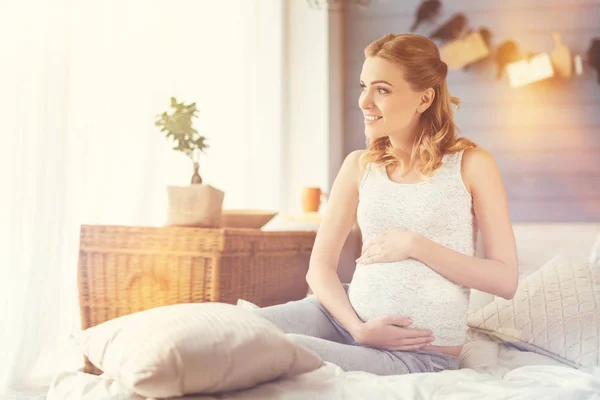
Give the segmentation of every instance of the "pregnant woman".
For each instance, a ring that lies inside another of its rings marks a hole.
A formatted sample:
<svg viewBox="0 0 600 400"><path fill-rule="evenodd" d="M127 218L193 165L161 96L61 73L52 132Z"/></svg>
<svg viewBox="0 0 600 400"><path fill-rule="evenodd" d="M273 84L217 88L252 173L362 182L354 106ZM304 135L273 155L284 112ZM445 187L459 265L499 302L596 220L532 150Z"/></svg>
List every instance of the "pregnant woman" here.
<svg viewBox="0 0 600 400"><path fill-rule="evenodd" d="M424 36L389 34L368 45L360 78L361 93L358 106L363 111L368 150L351 152L346 158L331 189L329 202L317 235L306 279L314 294L302 300L256 310L259 314L279 327L297 343L314 351L324 360L335 364L347 371L359 370L381 375L437 371L458 368L458 357L465 339L470 288L510 299L515 295L518 279L517 255L504 186L495 161L490 154L466 139L457 137L451 106L459 101L449 94L446 83L447 65L441 60L436 45ZM357 221L365 243L350 285L346 288L340 283L336 270L340 253L349 231ZM474 251L478 229L482 235L486 259L474 257Z"/></svg>

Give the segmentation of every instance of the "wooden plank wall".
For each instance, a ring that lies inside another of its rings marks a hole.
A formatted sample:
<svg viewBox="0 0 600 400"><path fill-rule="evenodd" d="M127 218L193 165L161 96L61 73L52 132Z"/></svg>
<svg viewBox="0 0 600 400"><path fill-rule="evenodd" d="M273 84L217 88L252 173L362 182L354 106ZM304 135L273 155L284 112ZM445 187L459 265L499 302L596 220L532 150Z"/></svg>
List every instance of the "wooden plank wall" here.
<svg viewBox="0 0 600 400"><path fill-rule="evenodd" d="M567 81L556 79L520 88L511 88L506 80L496 80L494 63L485 64L467 71L449 71L448 82L451 93L461 98L462 104L456 115L456 121L463 134L491 151L499 165L507 187L512 219L523 222L550 221L563 222L600 221L600 88L593 70L585 67L584 74ZM461 0L443 1L442 13L436 23L425 23L415 32L427 35L456 12L467 14L470 28L487 27L493 32L493 44L497 45L508 39L514 39L523 50L533 53L551 51L554 47L552 32L560 32L563 42L574 53L583 53L589 48L592 37L600 38L600 0ZM420 0L375 0L366 8L349 8L345 13L345 92L344 97L345 153L364 147L364 126L357 102L360 91L358 82L363 59L363 50L368 43L389 32L400 33L407 32Z"/></svg>

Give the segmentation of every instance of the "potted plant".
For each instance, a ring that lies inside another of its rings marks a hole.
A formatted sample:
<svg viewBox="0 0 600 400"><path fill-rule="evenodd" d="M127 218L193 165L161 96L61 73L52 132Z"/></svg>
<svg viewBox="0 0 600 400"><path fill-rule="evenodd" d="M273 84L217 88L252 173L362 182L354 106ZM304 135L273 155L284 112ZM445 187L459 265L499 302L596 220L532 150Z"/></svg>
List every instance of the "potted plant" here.
<svg viewBox="0 0 600 400"><path fill-rule="evenodd" d="M172 140L176 145L173 149L184 153L193 162L194 172L191 181L192 184L202 184L202 179L199 173L199 161L200 153L204 153L209 147L206 137L202 136L198 132L193 126L193 118L197 118L197 114L196 103L192 103L187 106L184 102L178 103L175 97L171 97L171 107L174 111L170 115L165 111L155 120L155 125L161 128L161 132L166 132L166 137Z"/></svg>
<svg viewBox="0 0 600 400"><path fill-rule="evenodd" d="M190 186L168 186L169 210L168 225L198 226L205 227L219 227L221 222L222 206L224 196L223 192L209 185L203 184L203 180L199 173L199 160L201 153L205 153L209 147L206 137L200 134L193 126L193 119L197 117L196 103L187 104L178 102L175 97L171 97L170 106L173 110L171 114L165 111L157 117L155 124L174 144L173 150L181 152L191 159L193 167L193 173Z"/></svg>

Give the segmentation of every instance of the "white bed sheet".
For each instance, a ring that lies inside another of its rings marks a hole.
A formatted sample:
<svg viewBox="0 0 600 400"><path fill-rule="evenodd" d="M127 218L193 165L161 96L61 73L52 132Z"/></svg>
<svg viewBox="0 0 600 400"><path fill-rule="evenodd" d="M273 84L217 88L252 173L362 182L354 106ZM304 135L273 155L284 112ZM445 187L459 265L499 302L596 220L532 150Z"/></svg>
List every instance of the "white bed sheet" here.
<svg viewBox="0 0 600 400"><path fill-rule="evenodd" d="M439 399L459 400L504 399L551 400L555 399L584 400L600 400L600 367L583 370L574 369L548 357L533 353L520 351L510 346L491 340L488 336L469 331L469 338L462 355L461 369L457 371L448 371L432 374L418 374L382 377L358 372L345 373L334 365L328 364L317 370L292 379L265 384L245 391L213 397L209 396L189 396L186 400L332 400ZM515 224L515 235L519 251L519 259L525 267L539 267L558 253L574 259L587 259L590 252L590 247L600 231L599 223L583 224L525 224ZM116 382L105 376L100 377L79 372L65 372L57 376L51 387L46 400L149 400L123 391Z"/></svg>
<svg viewBox="0 0 600 400"><path fill-rule="evenodd" d="M600 367L578 370L562 364L550 358L533 353L520 351L507 345L498 343L475 335L473 340L465 345L460 370L395 376L378 376L361 372L345 372L329 362L318 370L290 379L264 384L248 390L216 396L187 396L181 400L322 400L407 399L449 399L453 400L508 399L573 399L600 400ZM64 372L55 378L46 400L150 400L143 397L125 392L119 385L107 376L96 376L78 372Z"/></svg>

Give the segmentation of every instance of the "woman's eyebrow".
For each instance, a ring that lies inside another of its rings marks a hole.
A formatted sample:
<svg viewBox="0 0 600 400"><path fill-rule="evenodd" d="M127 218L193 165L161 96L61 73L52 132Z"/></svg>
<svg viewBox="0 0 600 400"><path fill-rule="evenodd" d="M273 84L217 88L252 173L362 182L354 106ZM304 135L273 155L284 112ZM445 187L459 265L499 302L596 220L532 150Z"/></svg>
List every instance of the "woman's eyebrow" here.
<svg viewBox="0 0 600 400"><path fill-rule="evenodd" d="M394 86L390 83L386 81L382 80L375 80L377 81L372 81L370 84L372 85L380 83L383 83L388 85L392 87ZM362 79L361 82L362 83L363 83Z"/></svg>

